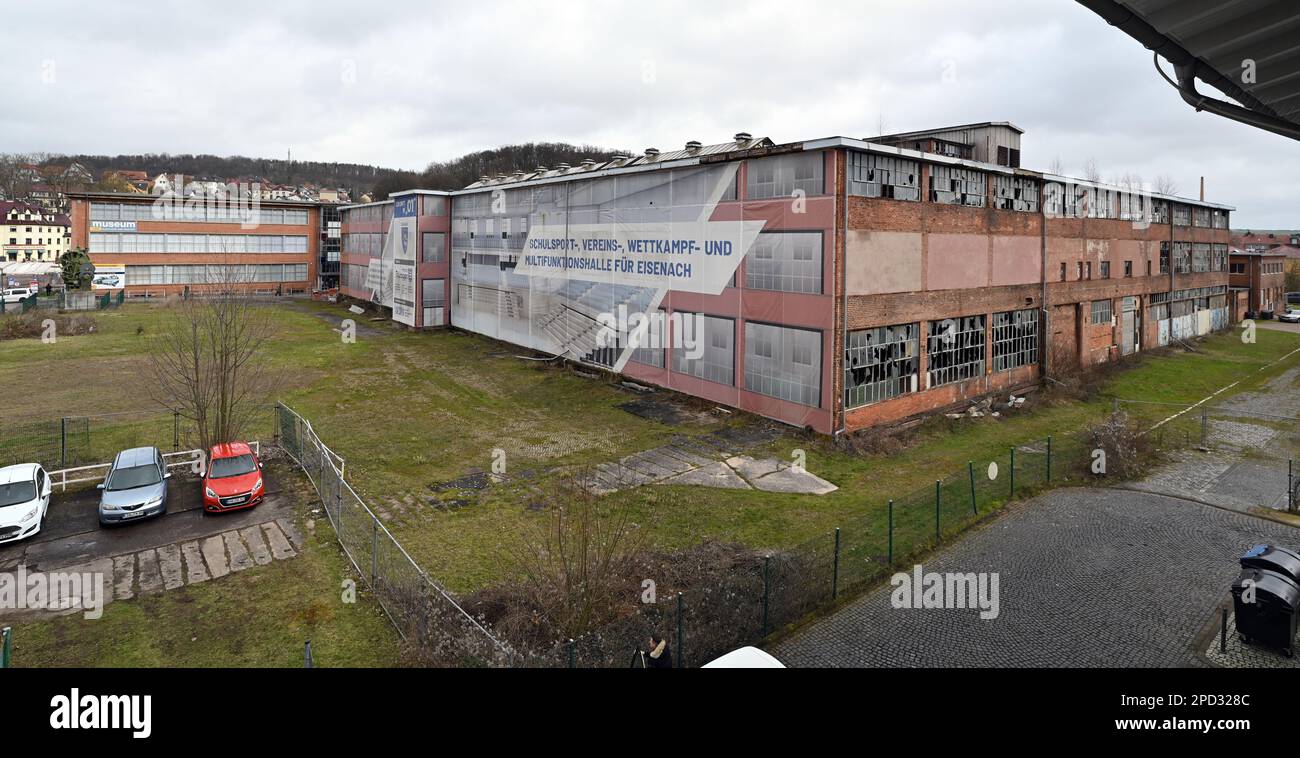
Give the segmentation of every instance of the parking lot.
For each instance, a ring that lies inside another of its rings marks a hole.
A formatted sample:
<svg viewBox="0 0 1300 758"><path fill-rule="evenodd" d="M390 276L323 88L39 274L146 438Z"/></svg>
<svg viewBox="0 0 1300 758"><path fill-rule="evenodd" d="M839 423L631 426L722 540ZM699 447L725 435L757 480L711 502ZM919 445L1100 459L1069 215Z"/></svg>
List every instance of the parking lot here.
<svg viewBox="0 0 1300 758"><path fill-rule="evenodd" d="M1219 625L1218 611L1239 571L1238 557L1253 544L1264 543L1300 548L1300 529L1192 502L1154 494L1110 489L1061 489L1013 506L1001 517L924 560L925 572L996 573L999 578L999 614L985 621L977 609L893 608L890 585L883 586L773 646L770 651L789 666L848 667L1140 667L1203 666Z"/></svg>
<svg viewBox="0 0 1300 758"><path fill-rule="evenodd" d="M99 490L92 487L62 494L56 488L41 532L29 539L0 546L0 571L11 571L24 564L28 571L51 571L88 564L117 556L145 553L153 549L202 540L220 534L281 519L292 522L292 511L277 494L277 481L286 474L268 464L265 475L268 494L264 502L255 508L216 515L205 515L202 510L199 480L179 474L169 481L168 510L163 516L136 523L106 528L99 526L97 512Z"/></svg>

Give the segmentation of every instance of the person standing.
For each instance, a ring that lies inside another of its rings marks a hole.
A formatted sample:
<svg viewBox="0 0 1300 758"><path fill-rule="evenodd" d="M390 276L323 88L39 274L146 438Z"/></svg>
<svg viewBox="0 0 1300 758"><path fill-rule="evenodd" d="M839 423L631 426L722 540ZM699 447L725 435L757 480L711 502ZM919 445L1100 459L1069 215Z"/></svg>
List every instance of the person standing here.
<svg viewBox="0 0 1300 758"><path fill-rule="evenodd" d="M661 638L657 635L651 635L649 643L649 649L646 655L646 666L649 668L673 668L672 656L666 639Z"/></svg>

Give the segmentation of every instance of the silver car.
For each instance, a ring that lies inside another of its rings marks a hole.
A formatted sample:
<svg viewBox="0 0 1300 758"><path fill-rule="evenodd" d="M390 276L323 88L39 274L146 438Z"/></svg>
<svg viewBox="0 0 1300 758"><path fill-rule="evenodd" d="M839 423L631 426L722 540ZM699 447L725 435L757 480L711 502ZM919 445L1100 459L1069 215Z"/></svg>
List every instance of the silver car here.
<svg viewBox="0 0 1300 758"><path fill-rule="evenodd" d="M123 451L118 454L110 468L105 482L99 485L102 492L99 508L99 522L105 526L149 518L166 512L168 492L167 481L172 475L166 472L164 458L156 447L143 447Z"/></svg>

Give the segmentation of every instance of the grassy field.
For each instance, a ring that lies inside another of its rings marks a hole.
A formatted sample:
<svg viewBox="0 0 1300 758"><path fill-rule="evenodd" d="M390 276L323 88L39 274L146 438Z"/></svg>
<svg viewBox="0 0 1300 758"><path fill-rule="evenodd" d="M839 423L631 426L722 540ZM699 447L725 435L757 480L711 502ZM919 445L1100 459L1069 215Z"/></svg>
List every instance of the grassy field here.
<svg viewBox="0 0 1300 758"><path fill-rule="evenodd" d="M318 522L316 530L304 530L309 488L287 488L283 495L295 498L306 545L295 558L259 566L215 580L106 605L102 619L88 620L77 614L15 625L14 663L19 667L302 667L305 640L312 640L314 664L319 667L384 667L398 664L397 634L377 604L362 590L355 603L343 603L341 584L351 570L326 522Z"/></svg>
<svg viewBox="0 0 1300 758"><path fill-rule="evenodd" d="M342 307L302 302L278 310L282 331L274 343L271 360L290 373L282 397L313 423L323 440L347 460L348 477L428 572L458 592L474 591L502 577L508 569L501 556L525 528L545 517L527 507L533 495L560 467L608 461L667 442L677 435L702 435L746 419L703 415L700 422L672 427L633 415L618 407L636 396L603 379L584 378L569 370L519 359L510 346L462 333L409 333L360 317L356 344L344 344L334 329L349 314ZM1011 447L1054 435L1059 442L1109 412L1111 396L1164 403L1192 403L1237 380L1233 393L1248 390L1297 362L1297 357L1263 372L1259 369L1300 347L1300 335L1260 329L1255 344L1245 345L1232 332L1197 343L1197 351L1145 355L1109 378L1096 398L1085 402L1044 397L999 419L932 419L911 434L905 454L851 455L828 441L792 430L755 453L789 459L796 449L806 452L809 470L841 487L824 497L695 488L644 488L628 493L654 545L681 548L707 538L732 540L758 548L783 548L821 537L850 522L883 523L886 501L929 487L939 477L956 494L965 479L967 462L1005 461ZM41 407L19 408L19 419L83 413L148 409L148 398L129 388L148 337L164 314L157 306L128 304L123 310L99 314L97 333L47 346L33 340L0 344L0 382L17 387L35 371L51 378ZM490 468L494 449L505 450L511 481L482 490L459 508L437 507L431 485ZM1125 409L1151 423L1178 409L1159 405L1131 405ZM111 419L92 423L91 439L114 439Z"/></svg>

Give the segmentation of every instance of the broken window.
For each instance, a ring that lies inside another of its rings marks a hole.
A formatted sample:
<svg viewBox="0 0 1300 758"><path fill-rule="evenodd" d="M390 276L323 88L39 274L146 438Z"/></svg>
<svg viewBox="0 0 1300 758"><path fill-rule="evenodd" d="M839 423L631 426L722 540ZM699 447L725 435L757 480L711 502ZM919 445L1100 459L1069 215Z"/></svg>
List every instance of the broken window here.
<svg viewBox="0 0 1300 758"><path fill-rule="evenodd" d="M868 153L850 152L848 193L852 195L912 201L920 200L919 186L920 167L917 161Z"/></svg>
<svg viewBox="0 0 1300 758"><path fill-rule="evenodd" d="M1211 247L1209 243L1195 243L1192 247L1192 272L1207 272L1211 270Z"/></svg>
<svg viewBox="0 0 1300 758"><path fill-rule="evenodd" d="M1165 200L1154 200L1152 204L1153 214L1153 222L1161 224L1170 224L1170 203Z"/></svg>
<svg viewBox="0 0 1300 758"><path fill-rule="evenodd" d="M943 204L956 204L977 207L985 207L986 179L984 174L978 171L954 166L931 165L929 176L929 198L931 202Z"/></svg>
<svg viewBox="0 0 1300 758"><path fill-rule="evenodd" d="M1191 243L1185 242L1173 242L1173 264L1175 273L1191 273Z"/></svg>
<svg viewBox="0 0 1300 758"><path fill-rule="evenodd" d="M1193 210L1193 225L1197 227L1207 228L1211 226L1211 216L1209 207L1196 206Z"/></svg>
<svg viewBox="0 0 1300 758"><path fill-rule="evenodd" d="M1038 313L1035 308L1015 311L994 313L992 317L992 337L993 367L994 371L1004 371L1019 367L1036 363L1038 352Z"/></svg>
<svg viewBox="0 0 1300 758"><path fill-rule="evenodd" d="M1100 277L1103 279L1110 279L1110 261L1100 261Z"/></svg>
<svg viewBox="0 0 1300 758"><path fill-rule="evenodd" d="M1173 224L1180 226L1191 226L1191 210L1189 206L1178 204L1173 205Z"/></svg>
<svg viewBox="0 0 1300 758"><path fill-rule="evenodd" d="M1091 323L1094 325L1110 325L1112 322L1112 302L1108 300L1091 301Z"/></svg>
<svg viewBox="0 0 1300 758"><path fill-rule="evenodd" d="M919 323L910 323L849 332L846 346L845 363L845 405L849 408L870 404L916 391L919 367Z"/></svg>
<svg viewBox="0 0 1300 758"><path fill-rule="evenodd" d="M929 322L929 334L927 338L928 381L927 386L931 388L982 376L985 370L985 316L979 315Z"/></svg>
<svg viewBox="0 0 1300 758"><path fill-rule="evenodd" d="M1170 267L1170 242L1166 241L1160 242L1159 265L1159 273L1164 274L1169 273Z"/></svg>
<svg viewBox="0 0 1300 758"><path fill-rule="evenodd" d="M1220 209L1212 209L1212 226L1216 229L1228 229L1229 227L1228 211Z"/></svg>
<svg viewBox="0 0 1300 758"><path fill-rule="evenodd" d="M1039 208L1039 199L1040 193L1038 181L1030 177L995 175L994 179L995 185L995 207L1002 210L1029 212L1037 212Z"/></svg>
<svg viewBox="0 0 1300 758"><path fill-rule="evenodd" d="M1228 253L1228 246L1225 244L1214 244L1212 250L1211 270L1217 272L1225 271L1227 267Z"/></svg>

